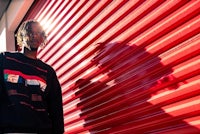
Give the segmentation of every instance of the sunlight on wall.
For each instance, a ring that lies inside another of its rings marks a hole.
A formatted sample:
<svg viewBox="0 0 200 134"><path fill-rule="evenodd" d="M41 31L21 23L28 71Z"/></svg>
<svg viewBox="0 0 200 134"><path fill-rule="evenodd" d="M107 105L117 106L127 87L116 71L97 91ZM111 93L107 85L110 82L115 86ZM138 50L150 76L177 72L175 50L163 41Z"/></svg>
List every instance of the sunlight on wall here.
<svg viewBox="0 0 200 134"><path fill-rule="evenodd" d="M6 29L4 28L0 34L0 42L1 40L0 47L0 52L6 51L6 37L5 39L6 35Z"/></svg>

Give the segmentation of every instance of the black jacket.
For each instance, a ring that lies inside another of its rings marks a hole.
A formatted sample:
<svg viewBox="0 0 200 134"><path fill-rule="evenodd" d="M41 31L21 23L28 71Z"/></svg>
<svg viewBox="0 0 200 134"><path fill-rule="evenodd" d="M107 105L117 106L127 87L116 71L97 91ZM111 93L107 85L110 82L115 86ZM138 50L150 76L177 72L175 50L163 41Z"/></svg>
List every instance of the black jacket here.
<svg viewBox="0 0 200 134"><path fill-rule="evenodd" d="M64 131L63 115L62 102L61 88L59 83L55 72L53 68L38 59L31 59L27 57L20 53L14 53L6 52L0 54L0 129L11 128L15 131L20 132L36 132L40 133L45 132L55 134L62 134Z"/></svg>

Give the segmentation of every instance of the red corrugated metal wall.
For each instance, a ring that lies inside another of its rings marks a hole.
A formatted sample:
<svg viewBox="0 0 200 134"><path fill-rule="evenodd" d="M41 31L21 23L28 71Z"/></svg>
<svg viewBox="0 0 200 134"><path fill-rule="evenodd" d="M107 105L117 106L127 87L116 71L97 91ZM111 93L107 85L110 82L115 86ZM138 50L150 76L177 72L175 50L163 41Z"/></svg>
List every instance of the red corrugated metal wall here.
<svg viewBox="0 0 200 134"><path fill-rule="evenodd" d="M39 57L44 61L53 66L57 73L62 87L63 95L63 103L66 134L90 133L107 134L142 134L146 133L151 134L195 134L200 133L200 55L200 0L89 0L61 0L57 1L51 0L36 0L25 19L36 19L42 23L48 34L48 44L44 49L39 51Z"/></svg>

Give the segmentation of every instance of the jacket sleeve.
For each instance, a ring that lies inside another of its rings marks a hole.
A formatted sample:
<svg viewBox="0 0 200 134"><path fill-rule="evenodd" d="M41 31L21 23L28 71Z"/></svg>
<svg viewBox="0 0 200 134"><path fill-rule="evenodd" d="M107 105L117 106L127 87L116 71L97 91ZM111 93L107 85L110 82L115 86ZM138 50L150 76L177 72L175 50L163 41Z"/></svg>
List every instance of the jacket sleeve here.
<svg viewBox="0 0 200 134"><path fill-rule="evenodd" d="M64 130L64 126L63 111L62 96L61 87L56 75L55 71L52 71L52 72L51 76L49 80L50 80L48 84L49 84L48 103L49 117L51 118L52 122L52 128L53 134L63 134Z"/></svg>
<svg viewBox="0 0 200 134"><path fill-rule="evenodd" d="M3 85L2 87L3 80L3 76L4 78L3 73L3 53L0 53L0 94L1 96Z"/></svg>

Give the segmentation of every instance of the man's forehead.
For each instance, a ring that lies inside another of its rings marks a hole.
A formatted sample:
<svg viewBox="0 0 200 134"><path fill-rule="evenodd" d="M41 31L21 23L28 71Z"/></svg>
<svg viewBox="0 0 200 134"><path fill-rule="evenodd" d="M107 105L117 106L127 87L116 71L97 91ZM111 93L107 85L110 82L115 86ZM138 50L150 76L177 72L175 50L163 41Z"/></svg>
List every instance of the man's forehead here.
<svg viewBox="0 0 200 134"><path fill-rule="evenodd" d="M31 23L31 30L34 31L43 31L43 30L39 23Z"/></svg>

